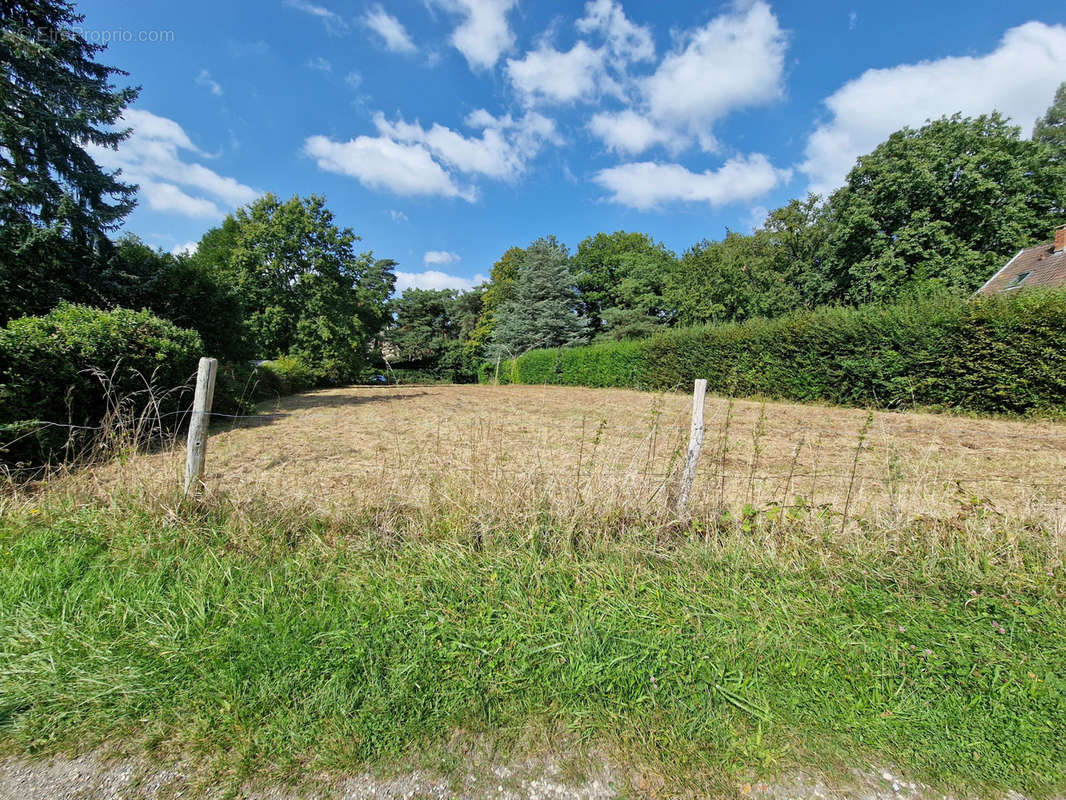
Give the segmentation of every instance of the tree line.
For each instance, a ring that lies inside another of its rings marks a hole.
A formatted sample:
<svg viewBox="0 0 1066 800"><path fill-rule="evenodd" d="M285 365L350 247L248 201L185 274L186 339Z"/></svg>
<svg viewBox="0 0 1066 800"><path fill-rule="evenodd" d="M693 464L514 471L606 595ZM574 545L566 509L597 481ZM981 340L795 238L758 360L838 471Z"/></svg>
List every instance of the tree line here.
<svg viewBox="0 0 1066 800"><path fill-rule="evenodd" d="M856 162L842 187L825 198L812 194L775 209L751 234L728 230L723 239L699 241L679 256L646 234L635 232L596 233L580 242L572 254L552 236L506 250L492 268L489 280L471 291L409 289L393 302L394 322L385 335L390 362L428 377L472 381L481 362L513 358L531 349L641 338L668 328L776 317L809 308L896 302L909 297L939 293L969 296L1020 248L1047 240L1053 227L1066 221L1066 82L1029 137L996 112L970 119L959 115L934 120L917 129L903 128Z"/></svg>
<svg viewBox="0 0 1066 800"><path fill-rule="evenodd" d="M539 348L644 337L666 328L779 316L799 309L892 301L916 292L971 293L1018 248L1045 239L1053 225L1066 220L1066 83L1029 138L997 113L974 118L948 117L896 132L854 166L842 187L826 198L810 195L772 211L755 231L699 241L679 256L646 234L634 232L595 233L572 251L551 235L506 250L491 268L489 281L469 292L410 289L394 298L396 262L359 249L359 236L337 222L321 196L281 198L269 194L229 215L201 238L193 254L168 254L118 230L135 205L137 187L93 162L88 146L118 147L131 131L118 126L139 89L113 85L127 74L96 61L103 47L86 41L77 30L82 19L66 0L16 0L3 6L0 63L0 326L71 303L100 308L142 309L198 334L204 350L230 363L286 358L312 383L354 381L382 371L401 377L473 380L479 365Z"/></svg>

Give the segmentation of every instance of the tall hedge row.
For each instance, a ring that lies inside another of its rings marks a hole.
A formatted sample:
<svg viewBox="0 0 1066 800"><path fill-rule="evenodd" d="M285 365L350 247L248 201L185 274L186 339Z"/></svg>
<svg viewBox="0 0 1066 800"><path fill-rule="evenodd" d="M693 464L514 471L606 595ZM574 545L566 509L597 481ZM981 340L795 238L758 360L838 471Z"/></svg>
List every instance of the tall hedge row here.
<svg viewBox="0 0 1066 800"><path fill-rule="evenodd" d="M1010 298L994 297L971 300L943 297L922 299L896 305L821 309L773 319L675 330L643 340L564 349L532 351L499 367L501 381L650 389L690 385L695 378L707 378L711 391L794 400L889 408L918 406L979 412L1019 414L1066 410L1066 292L1025 292ZM492 378L494 364L482 372L483 378Z"/></svg>
<svg viewBox="0 0 1066 800"><path fill-rule="evenodd" d="M99 426L116 398L122 398L130 415L136 416L150 406L154 396L146 388L151 385L164 421L176 422L174 413L182 406L178 394L169 390L189 385L204 347L198 334L146 313L121 309L106 311L78 305L62 305L47 315L13 320L0 330L0 461L37 463L66 456L92 439L91 432L60 426L41 426L42 422L91 427Z"/></svg>

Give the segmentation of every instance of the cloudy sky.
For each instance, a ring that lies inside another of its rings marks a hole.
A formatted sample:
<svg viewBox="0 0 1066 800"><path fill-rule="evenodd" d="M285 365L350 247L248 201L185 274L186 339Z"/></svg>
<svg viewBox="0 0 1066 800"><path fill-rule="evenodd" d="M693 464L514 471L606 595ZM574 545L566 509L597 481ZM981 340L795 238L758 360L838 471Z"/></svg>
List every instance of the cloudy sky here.
<svg viewBox="0 0 1066 800"><path fill-rule="evenodd" d="M152 244L172 251L188 247L228 212L262 194L325 194L340 223L356 229L365 248L400 261L400 286L463 287L481 279L504 249L552 232L572 247L589 234L620 229L645 231L680 252L701 238L719 239L727 229L748 230L770 209L808 191L827 192L839 185L855 159L901 126L960 111L971 116L998 108L1028 132L1066 76L1066 9L1060 0L933 2L929 0L810 2L643 0L535 3L530 0L156 0L82 0L83 34L95 41L112 41L103 61L128 70L143 94L125 117L135 133L118 152L97 152L97 158L141 185L139 206L126 226Z"/></svg>

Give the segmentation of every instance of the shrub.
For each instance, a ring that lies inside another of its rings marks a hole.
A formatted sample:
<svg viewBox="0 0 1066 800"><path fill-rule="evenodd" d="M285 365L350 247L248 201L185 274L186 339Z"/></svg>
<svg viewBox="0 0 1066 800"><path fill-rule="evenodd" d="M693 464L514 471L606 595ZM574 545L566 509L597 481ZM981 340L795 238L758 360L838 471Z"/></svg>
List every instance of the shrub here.
<svg viewBox="0 0 1066 800"><path fill-rule="evenodd" d="M0 443L8 443L0 455L6 462L40 463L84 446L91 437L90 432L64 427L40 427L41 421L89 427L99 426L120 401L126 420L152 416L151 430L177 422L181 388L189 386L203 348L199 335L146 313L120 309L109 311L63 304L45 316L14 319L0 333L0 423L5 427Z"/></svg>
<svg viewBox="0 0 1066 800"><path fill-rule="evenodd" d="M396 367L382 373L387 377L389 384L445 384L462 382L457 380L449 372L442 375L439 370Z"/></svg>
<svg viewBox="0 0 1066 800"><path fill-rule="evenodd" d="M254 413L257 403L291 393L279 374L265 364L256 365L246 361L231 363L220 363L218 368L212 410L216 413L238 415Z"/></svg>
<svg viewBox="0 0 1066 800"><path fill-rule="evenodd" d="M500 366L500 381L666 390L705 377L714 392L887 408L918 406L986 413L1022 414L1066 410L1066 292L1029 292L1013 297L984 297L973 300L945 297L917 299L898 304L847 308L829 307L777 318L675 330L643 340L565 349L533 351ZM482 368L481 380L492 380L494 364Z"/></svg>
<svg viewBox="0 0 1066 800"><path fill-rule="evenodd" d="M266 373L272 374L278 385L280 394L290 394L310 390L323 383L323 377L314 370L303 360L294 356L283 356L274 360L262 363L259 368Z"/></svg>

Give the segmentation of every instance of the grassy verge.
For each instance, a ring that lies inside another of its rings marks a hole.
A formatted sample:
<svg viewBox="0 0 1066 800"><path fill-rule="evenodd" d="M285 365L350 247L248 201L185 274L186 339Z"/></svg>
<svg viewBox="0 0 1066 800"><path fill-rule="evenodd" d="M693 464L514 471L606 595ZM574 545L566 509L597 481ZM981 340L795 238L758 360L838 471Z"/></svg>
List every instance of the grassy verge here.
<svg viewBox="0 0 1066 800"><path fill-rule="evenodd" d="M394 762L463 732L508 740L533 727L555 730L659 774L674 787L725 787L799 766L841 773L853 765L893 765L936 785L983 792L1011 788L1042 795L1066 788L1065 582L1047 559L978 558L946 546L925 552L870 548L861 559L835 552L826 532L811 531L809 547L824 557L779 557L766 548L692 541L611 543L577 549L542 535L487 542L480 549L441 534L433 541L381 541L374 531L218 511L197 518L168 516L144 509L54 506L10 510L0 532L0 740L8 751L48 751L126 737L148 747L167 742L217 760L224 771L283 776L308 768L347 769Z"/></svg>

